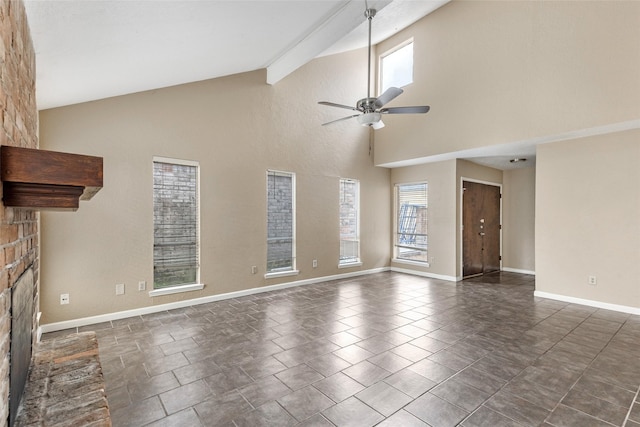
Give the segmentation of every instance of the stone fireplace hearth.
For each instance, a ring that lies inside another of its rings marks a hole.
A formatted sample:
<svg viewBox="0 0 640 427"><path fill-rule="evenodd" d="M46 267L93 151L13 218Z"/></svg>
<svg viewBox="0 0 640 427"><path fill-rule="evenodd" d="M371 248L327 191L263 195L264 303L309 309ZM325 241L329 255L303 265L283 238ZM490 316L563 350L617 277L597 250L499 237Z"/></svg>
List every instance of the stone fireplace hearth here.
<svg viewBox="0 0 640 427"><path fill-rule="evenodd" d="M100 362L97 338L95 332L84 332L40 341L34 348L34 356L23 398L17 413L15 427L26 426L73 427L79 426L108 427L112 426L106 396L103 376Z"/></svg>

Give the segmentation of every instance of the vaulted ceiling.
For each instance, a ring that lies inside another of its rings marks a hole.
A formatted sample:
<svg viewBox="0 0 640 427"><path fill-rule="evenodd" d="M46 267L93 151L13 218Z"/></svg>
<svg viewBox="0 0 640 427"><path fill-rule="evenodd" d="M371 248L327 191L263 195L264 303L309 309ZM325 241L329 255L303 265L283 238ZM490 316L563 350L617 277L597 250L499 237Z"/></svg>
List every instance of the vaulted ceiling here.
<svg viewBox="0 0 640 427"><path fill-rule="evenodd" d="M36 79L38 109L45 109L266 68L268 84L273 84L315 57L363 47L368 43L364 0L258 0L254 1L188 0L24 0L36 53L37 72ZM450 0L369 0L367 6L378 9L374 27L374 43L381 41L423 17Z"/></svg>
<svg viewBox="0 0 640 427"><path fill-rule="evenodd" d="M261 69L267 69L267 84L274 84L314 58L360 48L367 46L368 27L364 12L367 7L377 9L372 40L375 44L402 30L450 1L446 0L24 0L31 33L36 53L36 96L39 110L69 105ZM497 147L495 152L485 149L470 153L450 153L442 158L465 158L497 169L510 169L527 166L508 162L512 157L526 157L535 163L535 144L529 143L517 146Z"/></svg>

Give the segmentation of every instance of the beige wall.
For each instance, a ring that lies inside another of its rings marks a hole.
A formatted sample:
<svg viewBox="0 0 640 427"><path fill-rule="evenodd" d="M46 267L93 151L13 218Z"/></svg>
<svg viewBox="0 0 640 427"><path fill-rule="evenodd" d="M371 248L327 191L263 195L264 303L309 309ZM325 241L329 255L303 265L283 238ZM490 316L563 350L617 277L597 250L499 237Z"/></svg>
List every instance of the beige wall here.
<svg viewBox="0 0 640 427"><path fill-rule="evenodd" d="M536 291L630 307L640 308L640 194L638 187L640 179L640 129L612 134L585 138L580 140L543 145L538 148L536 172ZM597 276L597 286L590 286L587 282L590 275Z"/></svg>
<svg viewBox="0 0 640 427"><path fill-rule="evenodd" d="M462 263L461 222L461 183L463 178L470 179L476 181L501 185L503 181L503 171L464 160L450 160L392 169L391 176L392 188L395 184L428 181L428 249L429 267L392 261L392 267L445 278L451 280L460 279L462 274L461 267ZM393 197L393 187L389 196Z"/></svg>
<svg viewBox="0 0 640 427"><path fill-rule="evenodd" d="M425 162L428 157L482 147L526 141L549 141L601 133L605 135L540 146L538 166L535 170L506 172L504 176L503 219L503 267L535 271L538 291L601 302L638 307L638 191L616 181L621 172L638 185L637 165L634 170L627 162L638 165L637 146L627 139L636 132L613 134L623 128L637 128L640 117L640 2L475 2L453 1L378 46L378 51L383 52L412 37L414 41L414 83L405 87L405 93L389 106L430 104L432 110L425 116L390 116L385 118L386 127L376 132L375 164L385 164L400 161ZM594 198L575 199L584 189L595 189L601 200L613 201L592 206ZM459 163L455 183L459 201L459 175L489 181L493 180L469 175L465 163ZM459 227L455 227L456 260L461 261ZM597 287L586 286L587 275L597 275ZM455 275L459 277L461 265L455 264ZM602 182L609 183L609 190L602 190ZM572 220L560 219L558 215L572 216ZM458 202L455 217L461 215ZM598 145L596 141L617 142ZM620 196L634 191L634 196Z"/></svg>
<svg viewBox="0 0 640 427"><path fill-rule="evenodd" d="M438 276L445 276L451 279L455 278L456 254L456 248L454 239L456 226L455 213L456 209L455 186L456 161L446 161L415 166L393 169L391 173L391 190L388 196L393 200L394 185L402 183L408 183L426 181L428 185L428 249L429 267L425 267L414 264L392 262L392 267L420 272Z"/></svg>
<svg viewBox="0 0 640 427"><path fill-rule="evenodd" d="M513 142L638 119L640 115L640 2L453 1L378 46L378 51L383 52L410 38L414 37L414 83L405 87L405 93L388 105L431 105L428 115L385 116L386 127L376 132L375 164L419 158L466 149Z"/></svg>
<svg viewBox="0 0 640 427"><path fill-rule="evenodd" d="M459 159L456 164L458 181L463 178L467 178L494 184L502 184L503 178L503 171L498 169L481 165L470 161ZM458 185L458 190L461 188Z"/></svg>
<svg viewBox="0 0 640 427"><path fill-rule="evenodd" d="M43 322L48 323L295 280L352 272L337 269L337 183L339 177L361 179L363 270L388 265L391 253L392 191L389 184L426 179L429 183L430 267L421 271L449 277L460 277L460 177L495 182L500 172L461 161L447 161L391 170L374 168L369 152L369 132L349 121L322 128L319 124L342 116L339 110L316 105L320 99L348 104L361 97L366 76L365 50L315 60L274 86L266 86L261 71L41 112L42 147L105 157L105 188L74 215L54 212L43 214ZM640 2L465 2L453 1L377 47L382 52L413 36L415 41L415 82L389 106L431 104L432 110L425 116L386 116L386 127L375 132L375 164L414 159L471 148L518 141L622 122L640 118L640 25ZM155 155L200 161L202 171L202 280L207 286L204 291L152 299L135 289L138 280L152 281L151 158ZM264 187L266 168L296 171L298 182L298 276L276 281L263 279L266 250ZM503 245L506 267L527 269L531 264L531 217L523 230L509 226ZM531 186L530 179L506 173L503 184ZM61 292L71 292L71 305L59 306L58 297ZM116 298L113 285L127 283L127 294ZM528 237L523 246L513 246L524 232ZM258 265L260 274L250 275L250 265ZM314 257L320 262L317 270L309 268ZM546 180L545 172L536 171L537 180Z"/></svg>
<svg viewBox="0 0 640 427"><path fill-rule="evenodd" d="M535 181L536 171L535 167L523 168L503 171L503 196L502 200L503 212L503 246L503 269L509 269L524 272L535 272Z"/></svg>
<svg viewBox="0 0 640 427"><path fill-rule="evenodd" d="M77 213L47 212L42 214L42 302L43 324L281 283L389 266L390 228L389 170L374 167L369 151L369 130L350 122L323 127L319 124L342 116L340 110L317 105L321 99L344 103L361 95L362 81L366 81L366 50L315 60L274 86L268 86L261 71L114 98L41 112L41 140L42 148L104 156L104 187L89 203L82 203ZM136 289L138 281L145 280L150 288L153 276L152 157L158 156L199 161L201 170L201 281L207 286L202 291L152 298ZM296 172L297 182L297 248L298 276L265 280L266 255L266 169ZM339 269L338 210L340 177L359 179L361 184L361 229L362 267ZM70 305L60 306L58 294L70 293ZM126 283L126 294L115 296L115 284ZM258 274L251 275L251 265L258 265ZM312 259L318 259L318 269L312 269Z"/></svg>

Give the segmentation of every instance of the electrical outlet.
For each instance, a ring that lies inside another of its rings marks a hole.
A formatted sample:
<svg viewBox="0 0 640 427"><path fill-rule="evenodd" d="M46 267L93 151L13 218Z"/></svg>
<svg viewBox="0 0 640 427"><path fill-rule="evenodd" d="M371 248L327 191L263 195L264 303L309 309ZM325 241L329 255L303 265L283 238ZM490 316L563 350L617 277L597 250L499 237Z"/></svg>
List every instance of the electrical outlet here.
<svg viewBox="0 0 640 427"><path fill-rule="evenodd" d="M115 293L117 295L121 295L125 294L125 284L123 283L119 284L116 284L116 288Z"/></svg>
<svg viewBox="0 0 640 427"><path fill-rule="evenodd" d="M252 266L251 269L251 273L253 274L257 274L258 268L257 270L257 266Z"/></svg>
<svg viewBox="0 0 640 427"><path fill-rule="evenodd" d="M314 259L312 262L312 264L313 268L317 268L318 264L317 259Z"/></svg>
<svg viewBox="0 0 640 427"><path fill-rule="evenodd" d="M597 277L595 276L588 276L588 284L593 286L597 285Z"/></svg>
<svg viewBox="0 0 640 427"><path fill-rule="evenodd" d="M138 291L144 291L146 288L146 281L139 281L138 284Z"/></svg>
<svg viewBox="0 0 640 427"><path fill-rule="evenodd" d="M70 302L69 294L60 294L60 304L62 305L69 304Z"/></svg>

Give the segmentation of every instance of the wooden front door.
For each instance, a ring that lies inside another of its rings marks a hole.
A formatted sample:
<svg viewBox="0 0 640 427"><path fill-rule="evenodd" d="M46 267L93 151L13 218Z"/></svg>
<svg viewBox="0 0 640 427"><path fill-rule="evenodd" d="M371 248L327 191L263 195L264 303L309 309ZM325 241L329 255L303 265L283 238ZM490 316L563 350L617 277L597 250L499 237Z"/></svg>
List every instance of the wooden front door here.
<svg viewBox="0 0 640 427"><path fill-rule="evenodd" d="M500 188L497 186L482 184L463 180L463 277L468 277L500 270L500 196Z"/></svg>

